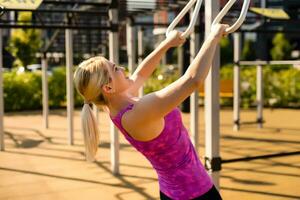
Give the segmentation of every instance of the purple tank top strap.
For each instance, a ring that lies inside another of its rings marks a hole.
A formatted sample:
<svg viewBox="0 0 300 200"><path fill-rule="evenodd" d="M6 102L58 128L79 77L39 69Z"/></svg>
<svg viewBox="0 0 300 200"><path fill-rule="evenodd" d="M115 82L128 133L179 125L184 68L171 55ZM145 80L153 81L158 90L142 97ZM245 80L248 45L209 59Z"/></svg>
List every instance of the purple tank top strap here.
<svg viewBox="0 0 300 200"><path fill-rule="evenodd" d="M131 108L135 105L134 104L130 104L120 110L116 116L111 116L109 117L113 120L117 120L119 122L121 119L124 113L131 109L133 109Z"/></svg>
<svg viewBox="0 0 300 200"><path fill-rule="evenodd" d="M132 109L134 105L135 104L130 104L128 105L119 111L117 115L113 117L111 116L110 115L111 119L118 128L123 134L128 141L131 142L133 141L133 139L127 132L122 125L121 121L122 117L127 111Z"/></svg>

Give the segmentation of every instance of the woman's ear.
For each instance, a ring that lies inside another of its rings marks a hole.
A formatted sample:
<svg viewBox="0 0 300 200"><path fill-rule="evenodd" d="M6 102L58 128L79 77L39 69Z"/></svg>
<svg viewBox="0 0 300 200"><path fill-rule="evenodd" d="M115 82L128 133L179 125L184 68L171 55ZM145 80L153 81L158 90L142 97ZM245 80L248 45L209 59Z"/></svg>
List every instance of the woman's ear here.
<svg viewBox="0 0 300 200"><path fill-rule="evenodd" d="M104 93L108 93L109 94L114 93L114 90L112 86L110 85L112 84L106 84L102 86L102 89Z"/></svg>

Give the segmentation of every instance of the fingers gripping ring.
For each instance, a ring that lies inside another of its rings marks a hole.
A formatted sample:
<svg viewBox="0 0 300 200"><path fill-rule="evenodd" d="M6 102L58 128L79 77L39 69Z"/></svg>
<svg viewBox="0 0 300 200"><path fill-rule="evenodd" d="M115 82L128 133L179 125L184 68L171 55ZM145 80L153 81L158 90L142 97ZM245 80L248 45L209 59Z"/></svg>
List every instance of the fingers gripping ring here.
<svg viewBox="0 0 300 200"><path fill-rule="evenodd" d="M184 16L192 7L195 3L196 2L197 2L195 7L191 21L188 27L184 33L183 32L182 37L186 38L187 37L190 35L196 22L198 14L199 14L200 9L202 2L202 0L191 0L183 9L173 21L169 26L167 29L166 33L166 37L168 37L168 36L173 29L174 31L174 29L179 22Z"/></svg>
<svg viewBox="0 0 300 200"><path fill-rule="evenodd" d="M245 19L247 14L248 9L250 4L250 0L244 0L244 1L241 13L237 21L230 27L225 30L225 31L227 34L231 33L235 31L241 26ZM213 22L212 25L217 25L215 24L219 23L236 1L237 0L229 0L228 2L217 16Z"/></svg>

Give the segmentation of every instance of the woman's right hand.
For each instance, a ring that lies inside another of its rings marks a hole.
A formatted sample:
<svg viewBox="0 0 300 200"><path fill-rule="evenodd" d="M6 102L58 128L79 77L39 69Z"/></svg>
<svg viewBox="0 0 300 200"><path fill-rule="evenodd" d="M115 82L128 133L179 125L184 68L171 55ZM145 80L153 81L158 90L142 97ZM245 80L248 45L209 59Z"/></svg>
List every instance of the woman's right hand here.
<svg viewBox="0 0 300 200"><path fill-rule="evenodd" d="M165 40L166 44L170 47L176 47L182 45L186 40L186 38L182 37L182 32L174 30L172 31L171 31L167 38Z"/></svg>
<svg viewBox="0 0 300 200"><path fill-rule="evenodd" d="M211 28L211 31L210 36L215 39L221 40L221 38L227 35L226 31L225 31L228 27L229 29L229 25L225 24L215 24L217 25L213 25Z"/></svg>

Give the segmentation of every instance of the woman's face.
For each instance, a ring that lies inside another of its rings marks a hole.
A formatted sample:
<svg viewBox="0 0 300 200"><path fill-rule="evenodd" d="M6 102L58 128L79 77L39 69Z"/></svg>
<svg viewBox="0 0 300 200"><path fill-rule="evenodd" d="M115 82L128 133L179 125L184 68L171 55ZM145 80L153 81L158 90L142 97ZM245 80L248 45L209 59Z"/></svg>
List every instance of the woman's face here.
<svg viewBox="0 0 300 200"><path fill-rule="evenodd" d="M110 76L112 80L112 85L114 93L120 93L125 91L131 86L132 82L126 75L125 73L125 69L122 67L120 67L109 61L107 61L107 68Z"/></svg>

